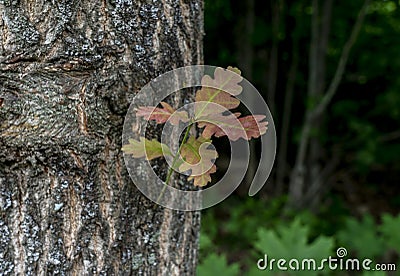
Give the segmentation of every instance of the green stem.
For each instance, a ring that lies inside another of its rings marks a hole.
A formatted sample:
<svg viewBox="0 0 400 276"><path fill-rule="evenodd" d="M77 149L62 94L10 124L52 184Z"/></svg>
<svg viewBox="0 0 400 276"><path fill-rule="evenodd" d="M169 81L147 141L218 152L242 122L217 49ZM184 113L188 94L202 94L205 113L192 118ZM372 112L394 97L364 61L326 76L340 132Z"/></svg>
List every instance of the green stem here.
<svg viewBox="0 0 400 276"><path fill-rule="evenodd" d="M187 140L190 132L190 130L193 124L190 124L187 128L183 138L180 144L178 151L174 157L171 167L169 169L165 183L165 184L161 192L156 201L158 203L161 198L163 195L167 186L169 183L171 177L174 170L174 168L180 154L182 147Z"/></svg>

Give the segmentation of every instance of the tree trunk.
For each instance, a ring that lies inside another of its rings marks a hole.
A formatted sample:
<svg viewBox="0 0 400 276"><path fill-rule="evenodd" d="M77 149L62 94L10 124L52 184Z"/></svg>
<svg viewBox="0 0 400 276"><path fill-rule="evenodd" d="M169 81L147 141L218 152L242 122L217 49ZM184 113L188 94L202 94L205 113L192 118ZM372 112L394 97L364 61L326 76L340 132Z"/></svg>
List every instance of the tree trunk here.
<svg viewBox="0 0 400 276"><path fill-rule="evenodd" d="M269 61L267 77L268 82L267 89L267 98L269 107L272 115L276 115L276 106L275 101L276 87L278 76L278 55L279 39L280 41L279 35L281 26L281 22L282 12L284 4L282 0L277 1L271 1L272 19L271 23L272 27L272 39L270 52L269 57Z"/></svg>
<svg viewBox="0 0 400 276"><path fill-rule="evenodd" d="M318 0L313 0L312 39L310 46L310 70L308 96L312 98L315 102L306 112L304 122L302 127L296 160L291 175L289 187L289 206L300 207L308 207L312 204L316 206L320 197L320 191L323 190L323 179L328 177L330 171L334 169L329 162L322 171L316 159L320 154L320 146L312 136L311 133L312 129L320 125L320 121L337 90L343 76L350 52L358 36L365 17L370 0L365 0L359 12L348 39L344 45L337 65L335 73L325 93L318 92L324 87L324 80L319 78L325 75L325 69L317 69L325 66L325 60L319 57L318 53L323 54L328 44L328 37L324 37L330 28L329 24L331 9L332 1L326 1L324 6L322 34L319 34L318 17ZM311 159L306 165L306 155Z"/></svg>
<svg viewBox="0 0 400 276"><path fill-rule="evenodd" d="M237 43L239 51L238 61L239 67L248 80L252 81L253 77L254 47L252 41L252 36L254 35L255 13L255 0L247 0L245 3L246 8L246 12L244 18L244 26L240 28L237 36ZM258 160L256 154L256 144L254 140L250 140L249 143L250 151L251 153L249 161L248 170L245 177L245 183L250 185L255 175L257 167ZM237 191L242 194L247 194L248 185L240 185ZM254 103L255 99L254 97L248 99L248 102Z"/></svg>
<svg viewBox="0 0 400 276"><path fill-rule="evenodd" d="M121 139L124 116L135 93L152 78L170 69L186 65L202 63L203 7L200 0L131 1L127 0L83 1L17 1L0 0L0 266L0 275L41 275L194 275L196 265L200 216L198 212L182 212L156 207L135 188L125 168L121 151Z"/></svg>
<svg viewBox="0 0 400 276"><path fill-rule="evenodd" d="M292 115L292 107L293 99L298 72L299 60L299 38L295 29L292 33L292 59L289 71L287 77L287 82L284 96L285 94L282 116L281 131L278 155L277 159L276 182L276 188L275 193L279 196L283 194L285 187L285 180L287 168L287 156L289 141L289 134L290 122Z"/></svg>

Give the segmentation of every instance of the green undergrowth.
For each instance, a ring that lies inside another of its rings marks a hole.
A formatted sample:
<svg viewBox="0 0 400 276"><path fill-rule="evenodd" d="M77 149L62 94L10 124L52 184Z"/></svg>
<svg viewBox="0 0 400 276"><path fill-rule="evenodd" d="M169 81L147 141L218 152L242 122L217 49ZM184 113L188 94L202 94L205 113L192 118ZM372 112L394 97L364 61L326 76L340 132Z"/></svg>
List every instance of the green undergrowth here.
<svg viewBox="0 0 400 276"><path fill-rule="evenodd" d="M364 276L399 275L400 233L400 215L383 214L377 218L372 218L368 213L356 219L337 201L333 200L334 208L322 209L317 215L306 211L287 211L285 198L280 198L269 201L251 198L242 200L232 197L218 207L203 212L200 242L200 258L197 272L199 276L218 275L248 275L252 276L261 275L360 275ZM361 271L329 270L327 263L323 270L311 271L294 271L290 269L283 271L277 270L276 263L273 270L261 270L257 268L257 261L267 254L269 259L273 258L277 260L282 258L288 261L292 259L316 259L317 268L322 259L330 257L337 258L337 248L345 248L347 255L342 259L357 258L360 262L366 258L372 259L371 268L380 263L396 263L397 272L367 271Z"/></svg>

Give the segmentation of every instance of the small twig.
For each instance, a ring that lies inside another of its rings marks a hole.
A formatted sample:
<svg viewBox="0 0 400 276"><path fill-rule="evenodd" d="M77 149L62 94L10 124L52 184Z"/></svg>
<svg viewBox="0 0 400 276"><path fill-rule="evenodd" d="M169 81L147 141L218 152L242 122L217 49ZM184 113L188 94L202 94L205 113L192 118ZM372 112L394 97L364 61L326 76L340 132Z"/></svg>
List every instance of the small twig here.
<svg viewBox="0 0 400 276"><path fill-rule="evenodd" d="M186 141L189 135L192 124L190 124L187 128L183 138L181 142L178 150L174 157L171 167L169 169L165 183L165 184L160 193L156 201L157 204L159 202L164 193L166 188L169 184L170 179L172 175L173 171L181 151L182 147Z"/></svg>
<svg viewBox="0 0 400 276"><path fill-rule="evenodd" d="M326 93L322 99L314 109L306 113L305 120L301 131L301 135L299 147L291 177L289 188L289 193L297 199L303 192L304 177L305 171L304 165L307 152L307 149L310 137L310 133L315 120L319 116L325 111L328 105L337 91L337 89L342 79L349 56L351 50L356 41L362 26L370 0L365 0L365 1L358 15L349 38L344 46L333 78Z"/></svg>
<svg viewBox="0 0 400 276"><path fill-rule="evenodd" d="M356 41L362 26L370 0L366 0L358 15L357 19L350 36L343 48L335 74L333 78L327 91L322 99L312 113L312 119L317 117L324 112L327 106L330 102L337 91L337 89L342 79L349 56L351 50Z"/></svg>

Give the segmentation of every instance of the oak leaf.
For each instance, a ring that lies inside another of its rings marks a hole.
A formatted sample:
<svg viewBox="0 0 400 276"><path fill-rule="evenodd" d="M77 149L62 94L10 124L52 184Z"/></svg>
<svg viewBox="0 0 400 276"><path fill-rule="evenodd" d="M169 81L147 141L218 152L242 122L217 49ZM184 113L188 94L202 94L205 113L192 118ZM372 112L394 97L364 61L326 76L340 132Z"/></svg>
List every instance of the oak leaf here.
<svg viewBox="0 0 400 276"><path fill-rule="evenodd" d="M262 121L267 117L264 115L250 115L243 117L239 118L239 120L243 127L246 133L248 141L252 138L257 138L262 135L266 133L267 129L268 122L266 121Z"/></svg>
<svg viewBox="0 0 400 276"><path fill-rule="evenodd" d="M149 120L155 120L159 124L165 123L170 119L170 123L173 125L178 125L180 121L184 122L188 122L189 118L187 112L183 111L177 111L173 108L166 102L161 102L162 108L150 106L142 106L137 109L136 115L140 117L144 117L144 119Z"/></svg>
<svg viewBox="0 0 400 276"><path fill-rule="evenodd" d="M211 181L211 176L209 175L217 170L213 162L218 156L218 153L214 149L208 148L211 144L211 140L200 137L196 139L195 137L191 136L186 143L182 146L181 151L181 157L183 157L184 161L180 166L179 169L182 172L186 171L191 170L191 174L189 180L194 178L194 186L204 186Z"/></svg>
<svg viewBox="0 0 400 276"><path fill-rule="evenodd" d="M173 156L168 146L159 142L155 139L150 140L143 137L139 137L140 141L133 139L129 139L129 144L123 146L122 149L126 154L132 154L133 158L138 158L145 157L148 161L166 155Z"/></svg>
<svg viewBox="0 0 400 276"><path fill-rule="evenodd" d="M199 128L203 128L202 137L209 138L214 135L216 137L221 137L226 135L230 140L235 141L241 138L246 140L250 140L252 138L257 138L262 135L266 133L268 121L262 121L267 117L264 115L249 115L241 118L237 118L241 113L236 113L228 115L218 114L211 114L211 115L202 117L198 123Z"/></svg>
<svg viewBox="0 0 400 276"><path fill-rule="evenodd" d="M193 176L192 175L188 177L188 180L194 180L194 185L200 187L206 186L210 181L211 183L211 174L216 172L216 166L214 165L206 172L201 175Z"/></svg>
<svg viewBox="0 0 400 276"><path fill-rule="evenodd" d="M202 88L196 92L195 100L197 104L195 107L195 112L196 118L209 114L213 113L212 108L209 108L209 103L217 104L228 109L233 109L239 106L240 101L231 95L239 95L242 91L242 87L238 83L244 79L240 75L240 70L236 68L228 67L228 69L223 69L218 67L214 73L214 79L207 75L203 77L201 82Z"/></svg>
<svg viewBox="0 0 400 276"><path fill-rule="evenodd" d="M202 86L206 86L215 88L219 90L222 90L234 96L238 95L242 92L242 88L239 84L243 79L240 74L240 70L236 68L230 67L228 69L224 69L219 67L214 71L214 79L207 75L203 76L201 82Z"/></svg>

